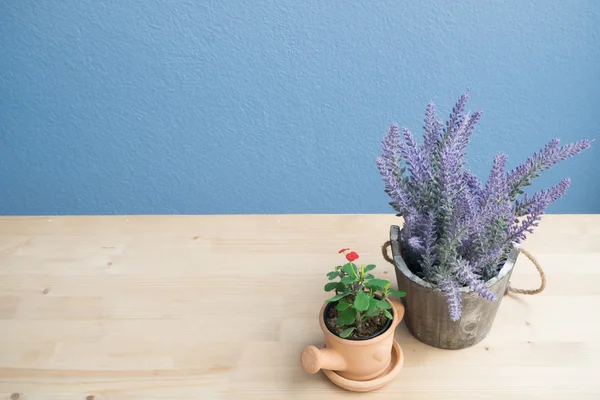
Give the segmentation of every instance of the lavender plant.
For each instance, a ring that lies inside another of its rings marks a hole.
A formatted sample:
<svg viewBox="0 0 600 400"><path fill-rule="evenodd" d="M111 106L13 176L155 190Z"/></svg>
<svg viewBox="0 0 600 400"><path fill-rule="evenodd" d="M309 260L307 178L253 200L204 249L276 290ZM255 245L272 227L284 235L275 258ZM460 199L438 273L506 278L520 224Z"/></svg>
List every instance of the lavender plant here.
<svg viewBox="0 0 600 400"><path fill-rule="evenodd" d="M404 220L400 240L407 263L421 278L442 290L447 298L450 317L455 321L461 317L461 298L458 289L467 286L489 301L495 300L495 295L488 290L485 282L497 275L513 246L524 240L537 226L548 205L562 197L571 182L567 178L549 189L529 195L523 190L541 173L561 161L576 155L589 147L591 143L588 139L562 146L558 139L553 139L543 148L513 170L505 171L507 156L503 154L496 155L487 182L483 183L468 169L465 160L467 147L474 128L482 116L481 110L470 114L464 112L468 98L468 92L460 97L444 125L438 120L434 103L429 103L425 113L423 141L419 144L407 128L401 131L393 124L382 141L382 151L376 162L385 186L385 191L391 198L390 204Z"/></svg>

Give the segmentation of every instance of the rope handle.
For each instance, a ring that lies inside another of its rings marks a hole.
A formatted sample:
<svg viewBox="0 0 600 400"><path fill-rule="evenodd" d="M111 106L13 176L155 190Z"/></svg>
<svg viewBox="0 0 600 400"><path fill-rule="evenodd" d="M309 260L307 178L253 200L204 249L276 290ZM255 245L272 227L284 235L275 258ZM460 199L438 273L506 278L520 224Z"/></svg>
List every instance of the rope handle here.
<svg viewBox="0 0 600 400"><path fill-rule="evenodd" d="M391 241L389 240L383 244L381 249L383 258L388 262L393 265L395 265L393 260L389 255L388 250L387 252L388 247L391 247Z"/></svg>
<svg viewBox="0 0 600 400"><path fill-rule="evenodd" d="M509 281L505 295L509 292L528 295L533 295L541 293L545 289L547 280L544 271L539 263L531 253L524 249L520 248L519 247L519 251L525 255L535 266L540 276L541 282L540 287L536 289L520 289L512 287ZM394 261L389 255L388 251L388 247L391 247L391 241L386 241L382 246L381 250L383 258L394 266Z"/></svg>
<svg viewBox="0 0 600 400"><path fill-rule="evenodd" d="M546 285L546 277L544 272L542 268L539 263L534 256L525 249L519 248L519 251L525 255L535 266L540 276L541 282L540 287L536 289L520 289L512 287L509 282L506 293L511 292L520 294L531 295L539 294L545 289Z"/></svg>

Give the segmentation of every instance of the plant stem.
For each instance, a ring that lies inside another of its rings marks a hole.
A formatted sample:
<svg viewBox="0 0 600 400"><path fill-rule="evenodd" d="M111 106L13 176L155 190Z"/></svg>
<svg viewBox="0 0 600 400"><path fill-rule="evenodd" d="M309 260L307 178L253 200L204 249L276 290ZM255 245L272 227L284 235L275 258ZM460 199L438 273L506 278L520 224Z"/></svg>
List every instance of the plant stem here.
<svg viewBox="0 0 600 400"><path fill-rule="evenodd" d="M357 327L357 331L362 332L362 323L360 311L356 310L357 314L356 318L357 324L356 322Z"/></svg>

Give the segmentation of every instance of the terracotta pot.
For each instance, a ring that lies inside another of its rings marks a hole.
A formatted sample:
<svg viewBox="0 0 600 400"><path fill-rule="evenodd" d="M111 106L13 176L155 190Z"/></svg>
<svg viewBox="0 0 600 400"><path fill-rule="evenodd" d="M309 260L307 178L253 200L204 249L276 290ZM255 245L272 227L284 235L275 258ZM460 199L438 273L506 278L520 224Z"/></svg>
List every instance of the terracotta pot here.
<svg viewBox="0 0 600 400"><path fill-rule="evenodd" d="M433 286L416 275L409 269L403 257L399 241L400 230L399 226L391 226L390 238L398 285L406 291L407 296L401 299L406 308L406 325L411 334L420 341L437 348L457 350L472 346L480 342L488 335L508 285L511 274L519 253L518 249L513 249L498 275L485 283L489 290L497 296L496 301L489 301L481 297L475 292L465 287L460 289L460 293L462 305L462 316L457 322L450 319L446 297L439 288Z"/></svg>
<svg viewBox="0 0 600 400"><path fill-rule="evenodd" d="M356 340L344 339L331 332L327 327L325 321L325 311L327 304L322 306L319 316L320 327L324 334L325 348L319 349L314 346L306 346L301 355L301 364L307 373L313 374L322 369L336 371L339 376L354 381L366 381L377 377L383 373L390 364L391 360L395 329L402 319L404 314L404 306L399 302L393 301L387 300L392 306L393 316L392 322L386 330L377 336L369 339Z"/></svg>

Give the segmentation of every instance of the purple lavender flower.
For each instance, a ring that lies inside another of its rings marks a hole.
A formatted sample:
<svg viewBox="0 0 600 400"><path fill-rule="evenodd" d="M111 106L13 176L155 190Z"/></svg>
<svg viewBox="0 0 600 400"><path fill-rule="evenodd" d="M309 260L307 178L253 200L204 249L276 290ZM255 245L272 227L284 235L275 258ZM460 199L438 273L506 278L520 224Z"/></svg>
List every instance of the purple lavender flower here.
<svg viewBox="0 0 600 400"><path fill-rule="evenodd" d="M494 270L498 265L503 255L504 248L500 246L489 246L487 253L483 251L481 256L477 258L473 264L473 271L476 275L484 277L484 278L492 275L490 272ZM480 249L485 249L485 245L480 247Z"/></svg>
<svg viewBox="0 0 600 400"><path fill-rule="evenodd" d="M460 319L462 312L462 305L460 293L459 286L456 281L448 277L441 280L440 279L439 286L446 297L448 302L450 319L453 321L457 321Z"/></svg>
<svg viewBox="0 0 600 400"><path fill-rule="evenodd" d="M404 138L406 145L402 145L402 155L406 162L411 178L409 181L416 187L420 187L424 182L432 178L432 171L427 167L428 163L422 147L421 145L417 143L412 134L407 128L403 129Z"/></svg>
<svg viewBox="0 0 600 400"><path fill-rule="evenodd" d="M470 138L476 124L478 123L482 116L482 112L483 111L479 110L475 112L474 112L472 116L468 119L468 123L466 125L464 129L464 134L467 139ZM467 144L469 143L465 143L465 145Z"/></svg>
<svg viewBox="0 0 600 400"><path fill-rule="evenodd" d="M425 155L429 158L433 153L438 144L438 140L441 135L441 125L436 119L435 104L429 103L426 110L426 114L424 122L424 140L423 144L424 150Z"/></svg>
<svg viewBox="0 0 600 400"><path fill-rule="evenodd" d="M469 96L469 92L467 91L461 95L453 108L448 120L446 124L446 134L451 134L457 131L460 125L464 118L463 113L467 103Z"/></svg>
<svg viewBox="0 0 600 400"><path fill-rule="evenodd" d="M467 170L463 172L463 178L467 187L468 187L469 191L473 196L477 196L477 197L481 196L482 192L482 187L481 183L477 177L472 173Z"/></svg>
<svg viewBox="0 0 600 400"><path fill-rule="evenodd" d="M505 259L513 244L525 240L525 233L532 233L548 205L560 198L567 190L570 180L566 179L550 189L518 198L535 177L558 162L574 156L588 148L592 142L586 140L561 146L558 139L553 139L537 153L508 173L504 171L507 155L499 154L495 158L485 187L475 175L466 169L464 158L471 135L482 114L479 110L470 115L464 113L468 96L466 92L458 100L445 124L437 120L435 105L430 102L425 113L423 143L419 143L408 129L404 128L402 135L396 125L392 126L383 140L381 154L377 159L377 164L384 183L385 191L392 199L390 204L405 219L400 238L402 246L417 256L417 268L424 279L440 288L447 297L451 320L459 320L461 313L460 287L468 287L492 302L496 296L488 290L485 282L497 274L499 264Z"/></svg>
<svg viewBox="0 0 600 400"><path fill-rule="evenodd" d="M484 210L494 207L495 204L505 200L508 194L505 173L504 169L507 161L507 156L504 154L497 154L494 159L492 169L487 183L481 195L481 208Z"/></svg>
<svg viewBox="0 0 600 400"><path fill-rule="evenodd" d="M526 216L525 220L512 225L511 230L510 238L517 243L519 243L526 238L525 233L533 233L533 228L537 227L546 207L563 196L570 185L570 179L566 178L553 187L547 190L543 190L530 197L526 196L523 199L517 200L515 207L518 217Z"/></svg>
<svg viewBox="0 0 600 400"><path fill-rule="evenodd" d="M480 216L478 215L479 209L479 201L482 195L483 191L480 183L476 176L469 171L464 171L462 177L464 184L462 192L461 191L456 209L458 214L457 217L469 221L474 221Z"/></svg>
<svg viewBox="0 0 600 400"><path fill-rule="evenodd" d="M386 193L392 198L391 205L399 212L403 212L406 208L409 202L407 194L404 190L402 176L404 170L401 166L401 160L400 155L402 147L403 148L397 125L392 125L382 142L382 153L377 159L377 165L384 181Z"/></svg>
<svg viewBox="0 0 600 400"><path fill-rule="evenodd" d="M422 252L424 249L424 245L423 240L421 237L417 236L413 236L408 239L408 243L411 248L416 251Z"/></svg>
<svg viewBox="0 0 600 400"><path fill-rule="evenodd" d="M481 279L473 270L469 262L459 257L452 266L451 270L451 274L455 276L457 281L463 285L467 286L478 293L482 297L493 302L496 298L496 295L490 292L486 285Z"/></svg>
<svg viewBox="0 0 600 400"><path fill-rule="evenodd" d="M523 193L523 188L530 185L532 180L545 170L549 169L555 164L565 159L573 157L591 146L591 140L584 140L560 147L560 140L555 138L550 141L547 145L509 173L507 179L510 190L510 196L514 201L518 195Z"/></svg>

